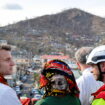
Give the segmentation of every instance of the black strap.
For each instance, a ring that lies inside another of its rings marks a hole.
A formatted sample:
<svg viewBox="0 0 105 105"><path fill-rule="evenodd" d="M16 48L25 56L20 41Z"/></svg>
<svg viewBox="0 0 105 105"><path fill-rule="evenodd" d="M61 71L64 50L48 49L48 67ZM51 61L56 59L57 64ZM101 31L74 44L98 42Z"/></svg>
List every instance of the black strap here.
<svg viewBox="0 0 105 105"><path fill-rule="evenodd" d="M103 74L105 74L105 72L100 72Z"/></svg>
<svg viewBox="0 0 105 105"><path fill-rule="evenodd" d="M101 81L103 80L103 78L102 74L104 74L104 72L102 72L100 67L100 63L97 64L99 70L99 74L100 72L98 80Z"/></svg>

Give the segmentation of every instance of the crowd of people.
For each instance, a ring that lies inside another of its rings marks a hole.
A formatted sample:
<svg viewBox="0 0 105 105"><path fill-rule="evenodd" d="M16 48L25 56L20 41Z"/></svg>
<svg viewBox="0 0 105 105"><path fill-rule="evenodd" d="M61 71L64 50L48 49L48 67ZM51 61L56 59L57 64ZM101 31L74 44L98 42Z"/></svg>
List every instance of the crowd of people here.
<svg viewBox="0 0 105 105"><path fill-rule="evenodd" d="M16 93L8 84L6 79L5 78L6 75L11 75L13 72L13 67L15 64L12 57L11 52L11 47L8 45L0 45L0 105L105 105L105 84L104 86L105 78L105 45L101 45L94 48L90 47L82 47L75 52L75 59L79 70L81 70L82 74L78 79L75 79L74 75L71 69L67 63L63 61L58 59L54 59L46 62L43 67L40 74L40 87L38 88L42 88L45 91L43 97L35 103L28 102L30 104L20 101L19 97L17 97ZM27 101L30 101L29 97Z"/></svg>

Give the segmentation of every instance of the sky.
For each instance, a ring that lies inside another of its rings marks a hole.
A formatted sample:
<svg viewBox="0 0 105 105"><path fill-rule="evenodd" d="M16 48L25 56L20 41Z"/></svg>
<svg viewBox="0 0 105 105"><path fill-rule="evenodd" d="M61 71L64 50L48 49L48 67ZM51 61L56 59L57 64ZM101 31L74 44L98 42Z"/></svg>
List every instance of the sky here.
<svg viewBox="0 0 105 105"><path fill-rule="evenodd" d="M10 24L21 21L22 20L29 19L45 15L49 15L61 12L62 11L67 9L76 8L83 10L98 16L103 17L105 18L105 0L0 0L0 26L4 26Z"/></svg>

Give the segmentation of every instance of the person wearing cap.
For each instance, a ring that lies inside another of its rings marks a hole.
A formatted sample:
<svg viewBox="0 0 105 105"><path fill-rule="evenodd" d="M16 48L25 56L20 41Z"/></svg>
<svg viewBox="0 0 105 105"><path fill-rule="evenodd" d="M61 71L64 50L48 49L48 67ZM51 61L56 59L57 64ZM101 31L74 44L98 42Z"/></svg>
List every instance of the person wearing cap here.
<svg viewBox="0 0 105 105"><path fill-rule="evenodd" d="M18 98L15 91L11 88L7 82L7 80L5 78L6 75L12 75L13 71L13 67L15 64L12 57L11 52L11 47L8 45L0 45L0 105L21 105L21 103Z"/></svg>
<svg viewBox="0 0 105 105"><path fill-rule="evenodd" d="M79 97L82 105L90 105L91 98L91 94L100 88L103 84L102 82L98 81L95 80L99 77L95 76L95 78L92 72L94 70L92 69L96 70L97 68L95 67L93 68L91 65L87 65L86 63L86 59L89 53L92 51L93 47L89 47L85 46L86 47L82 47L77 50L75 54L76 62L79 70L80 69L82 73L82 74L76 81L79 89L80 91L80 95Z"/></svg>
<svg viewBox="0 0 105 105"><path fill-rule="evenodd" d="M95 74L98 74L98 80L99 80L105 83L105 45L100 45L102 46L99 46L93 49L91 53L89 55L87 59L87 64L88 64L92 66L97 66L98 68L95 72ZM105 85L104 85L94 93L91 95L95 97L94 98L91 105L105 105Z"/></svg>
<svg viewBox="0 0 105 105"><path fill-rule="evenodd" d="M44 67L41 73L40 82L40 88L44 88L45 90L45 91L44 95L42 99L38 101L37 102L35 105L81 105L80 101L78 97L79 97L79 91L74 77L73 73L68 65L64 62L60 60L58 60L54 59L56 60L51 60L47 62L44 66Z"/></svg>

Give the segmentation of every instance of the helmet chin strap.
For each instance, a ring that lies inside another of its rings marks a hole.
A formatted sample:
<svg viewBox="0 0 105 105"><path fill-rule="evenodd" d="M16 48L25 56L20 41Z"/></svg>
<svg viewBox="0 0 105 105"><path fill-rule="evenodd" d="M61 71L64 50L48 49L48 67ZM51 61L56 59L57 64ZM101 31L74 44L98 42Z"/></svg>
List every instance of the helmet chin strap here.
<svg viewBox="0 0 105 105"><path fill-rule="evenodd" d="M98 80L101 81L103 81L103 74L105 74L105 72L102 72L101 70L100 63L97 64L100 74Z"/></svg>

